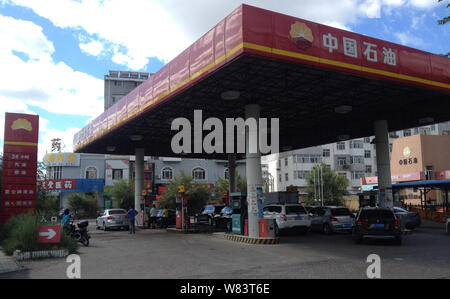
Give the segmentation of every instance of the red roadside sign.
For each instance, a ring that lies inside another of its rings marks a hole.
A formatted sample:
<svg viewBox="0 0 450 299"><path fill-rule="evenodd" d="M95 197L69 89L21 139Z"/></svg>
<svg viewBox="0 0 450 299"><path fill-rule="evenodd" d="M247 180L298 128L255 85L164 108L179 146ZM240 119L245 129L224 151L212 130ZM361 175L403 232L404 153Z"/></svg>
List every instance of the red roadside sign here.
<svg viewBox="0 0 450 299"><path fill-rule="evenodd" d="M38 226L37 229L37 242L40 243L59 243L60 241L61 226L57 225L53 226Z"/></svg>

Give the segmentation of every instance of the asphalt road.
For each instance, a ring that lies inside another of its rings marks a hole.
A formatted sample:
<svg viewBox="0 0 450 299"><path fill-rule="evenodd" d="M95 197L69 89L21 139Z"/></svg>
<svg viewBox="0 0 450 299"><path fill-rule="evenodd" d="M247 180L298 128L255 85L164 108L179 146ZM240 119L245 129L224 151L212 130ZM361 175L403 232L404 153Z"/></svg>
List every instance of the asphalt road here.
<svg viewBox="0 0 450 299"><path fill-rule="evenodd" d="M442 230L421 228L411 235L405 236L402 247L387 242L372 242L360 245L354 244L349 234L328 236L317 233L310 233L304 236L287 235L281 237L279 245L251 245L238 243L215 237L210 234L183 234L169 233L163 230L138 230L135 236L123 231L97 231L91 228L91 246L80 248L81 266L81 278L181 278L185 279L206 278L255 278L367 278L366 270L369 265L366 260L369 254L378 254L381 259L381 278L450 278L450 237ZM0 278L66 278L66 271L69 264L63 259L48 259L21 263L26 270L0 276Z"/></svg>

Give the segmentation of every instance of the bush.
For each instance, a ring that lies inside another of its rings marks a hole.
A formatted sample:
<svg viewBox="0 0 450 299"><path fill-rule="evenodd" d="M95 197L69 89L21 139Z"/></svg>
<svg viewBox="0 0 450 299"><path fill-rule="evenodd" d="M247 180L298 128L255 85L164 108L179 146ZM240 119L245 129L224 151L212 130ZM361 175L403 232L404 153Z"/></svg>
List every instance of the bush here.
<svg viewBox="0 0 450 299"><path fill-rule="evenodd" d="M28 214L24 214L11 218L0 230L0 243L4 252L8 255L12 255L15 250L28 251L62 249L67 249L71 253L75 253L78 249L80 245L74 239L62 232L60 243L54 244L47 244L37 243L37 224L42 225L48 225L51 223L44 223L38 222L42 217L42 215L34 215L30 213Z"/></svg>
<svg viewBox="0 0 450 299"><path fill-rule="evenodd" d="M77 193L73 193L69 198L68 203L69 208L73 211L74 217L78 219L83 218L94 218L97 216L98 200L98 194L90 195L82 195Z"/></svg>

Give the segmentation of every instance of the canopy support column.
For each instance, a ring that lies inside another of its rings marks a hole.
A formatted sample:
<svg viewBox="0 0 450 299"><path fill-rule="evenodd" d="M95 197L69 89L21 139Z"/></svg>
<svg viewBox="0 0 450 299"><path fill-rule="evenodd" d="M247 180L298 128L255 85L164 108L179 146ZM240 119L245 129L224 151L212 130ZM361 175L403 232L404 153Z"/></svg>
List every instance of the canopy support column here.
<svg viewBox="0 0 450 299"><path fill-rule="evenodd" d="M251 119L256 119L256 126L246 126L246 164L247 186L248 221L248 233L250 238L259 238L259 220L258 197L258 193L262 191L263 185L261 163L261 155L258 142L258 129L260 114L260 106L256 104L250 104L245 106L245 116L246 120Z"/></svg>
<svg viewBox="0 0 450 299"><path fill-rule="evenodd" d="M393 208L393 200L392 187L391 174L389 152L388 129L388 124L387 120L377 120L374 124L375 133L376 155L377 160L378 182L379 189L378 193L379 197L379 206L382 207Z"/></svg>

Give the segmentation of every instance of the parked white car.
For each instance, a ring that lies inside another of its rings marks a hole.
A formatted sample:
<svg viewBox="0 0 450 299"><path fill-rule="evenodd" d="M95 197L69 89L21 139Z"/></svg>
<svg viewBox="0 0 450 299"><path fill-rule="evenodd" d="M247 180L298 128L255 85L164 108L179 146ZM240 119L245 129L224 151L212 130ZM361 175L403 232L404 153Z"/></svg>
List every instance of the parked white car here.
<svg viewBox="0 0 450 299"><path fill-rule="evenodd" d="M446 227L447 234L450 234L450 217L448 220L447 218Z"/></svg>
<svg viewBox="0 0 450 299"><path fill-rule="evenodd" d="M263 207L264 219L276 219L275 231L275 235L279 235L279 231L291 229L299 232L303 234L307 233L310 229L311 225L311 218L304 206L297 204L271 204Z"/></svg>
<svg viewBox="0 0 450 299"><path fill-rule="evenodd" d="M128 230L129 228L129 222L127 218L127 211L123 209L107 209L96 220L96 225L97 229L102 229L106 231L107 230L111 228L116 228L120 229L122 228Z"/></svg>

